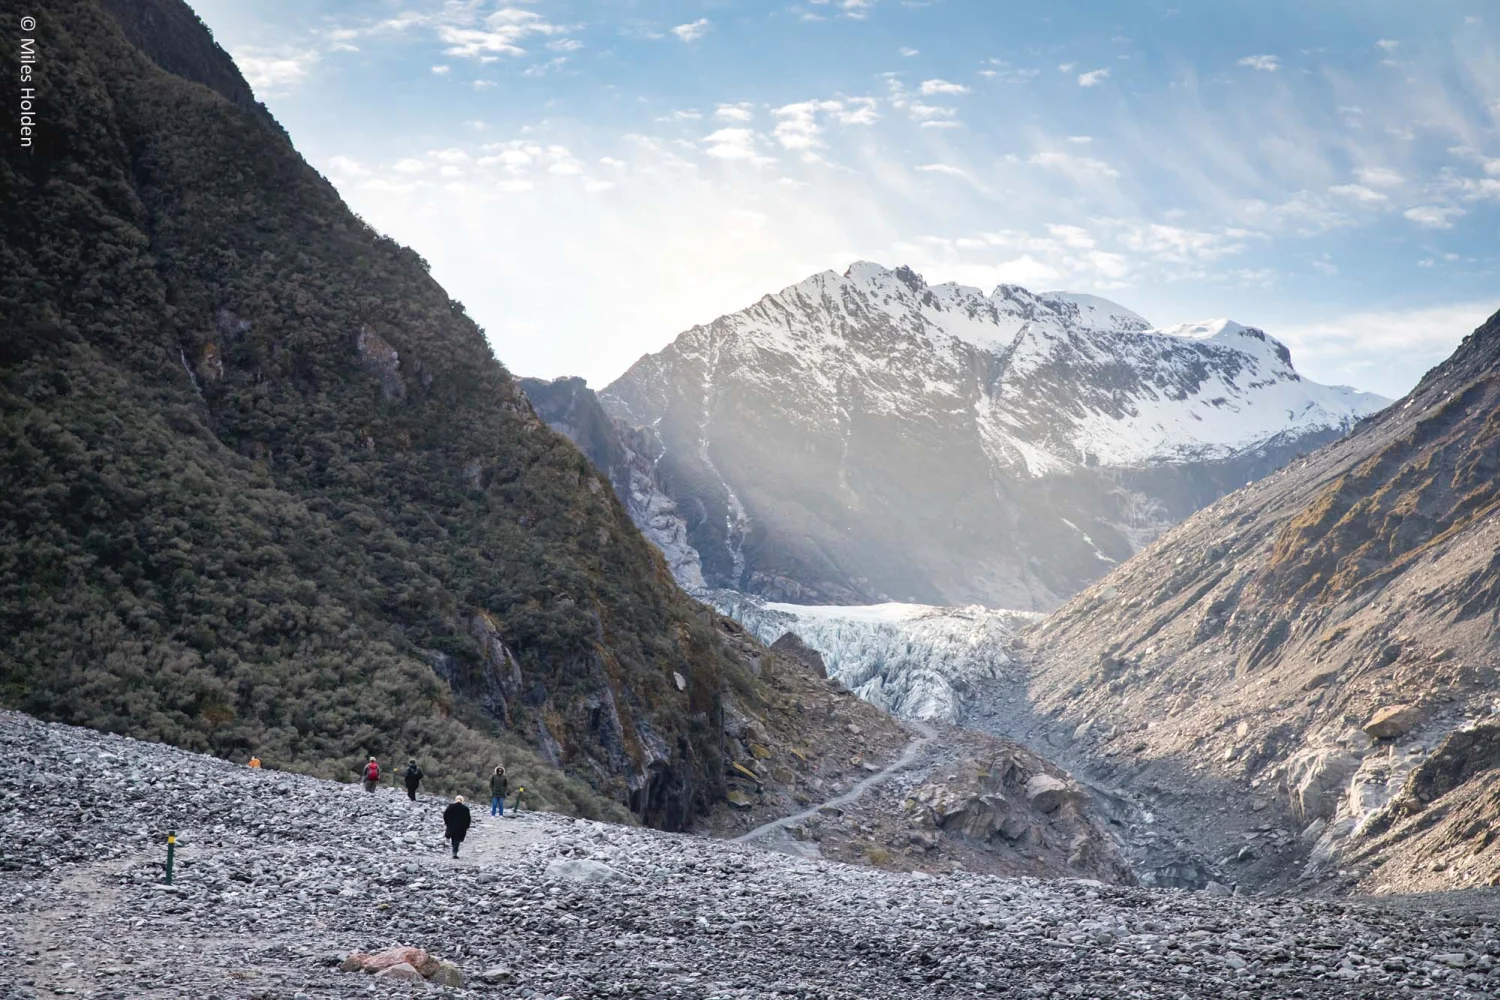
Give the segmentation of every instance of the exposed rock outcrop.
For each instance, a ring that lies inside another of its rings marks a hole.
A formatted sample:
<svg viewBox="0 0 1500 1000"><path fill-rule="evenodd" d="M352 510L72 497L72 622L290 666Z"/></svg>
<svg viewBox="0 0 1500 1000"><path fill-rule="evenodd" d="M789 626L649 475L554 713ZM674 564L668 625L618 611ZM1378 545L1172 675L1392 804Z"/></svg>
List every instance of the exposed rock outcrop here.
<svg viewBox="0 0 1500 1000"><path fill-rule="evenodd" d="M1138 733L1130 761L1094 758L1099 774L1159 796L1160 812L1185 823L1199 841L1236 858L1246 836L1279 823L1306 829L1296 849L1240 862L1242 877L1286 883L1312 861L1309 872L1332 887L1441 888L1484 883L1500 876L1500 854L1475 840L1465 854L1443 839L1500 820L1500 808L1473 775L1454 787L1418 776L1447 773L1464 753L1476 753L1493 711L1500 647L1500 319L1497 315L1468 336L1449 360L1430 371L1407 397L1339 440L1206 508L1072 601L1027 636L1034 651L1032 694L1042 719L1033 732L1071 732L1085 720ZM1103 684L1083 666L1103 659L1123 665Z"/></svg>

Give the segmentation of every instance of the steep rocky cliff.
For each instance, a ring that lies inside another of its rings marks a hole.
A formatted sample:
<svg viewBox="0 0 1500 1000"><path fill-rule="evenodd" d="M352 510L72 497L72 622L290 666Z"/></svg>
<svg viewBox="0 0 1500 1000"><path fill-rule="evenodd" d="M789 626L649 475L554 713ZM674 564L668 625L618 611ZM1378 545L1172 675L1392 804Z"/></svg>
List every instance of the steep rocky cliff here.
<svg viewBox="0 0 1500 1000"><path fill-rule="evenodd" d="M705 586L700 559L689 539L687 521L661 481L659 463L664 448L652 428L627 426L609 416L582 378L566 377L549 381L524 377L517 381L539 414L551 427L567 436L609 479L621 501L644 535L660 549L675 579L688 590L700 590Z"/></svg>
<svg viewBox="0 0 1500 1000"><path fill-rule="evenodd" d="M1247 876L1282 877L1292 861L1304 875L1377 889L1451 888L1500 880L1500 849L1494 846L1496 760L1493 722L1500 669L1500 316L1471 333L1450 359L1427 374L1412 393L1341 440L1208 507L1062 608L1029 637L1036 648L1032 694L1050 733L1074 733L1069 759L1105 759L1117 779L1179 797L1176 811L1239 852L1244 833L1284 826L1300 836L1300 847L1279 857L1254 849L1241 861Z"/></svg>
<svg viewBox="0 0 1500 1000"><path fill-rule="evenodd" d="M350 776L366 755L421 758L435 786L466 787L502 758L545 804L676 827L688 824L726 792L719 709L724 690L754 683L742 656L726 650L707 610L684 597L595 468L537 417L463 308L430 278L423 259L365 226L297 153L187 6L175 0L57 0L46 5L47 70L38 83L47 115L34 150L0 159L0 700L44 716L328 775ZM0 60L15 63L14 32L0 33Z"/></svg>

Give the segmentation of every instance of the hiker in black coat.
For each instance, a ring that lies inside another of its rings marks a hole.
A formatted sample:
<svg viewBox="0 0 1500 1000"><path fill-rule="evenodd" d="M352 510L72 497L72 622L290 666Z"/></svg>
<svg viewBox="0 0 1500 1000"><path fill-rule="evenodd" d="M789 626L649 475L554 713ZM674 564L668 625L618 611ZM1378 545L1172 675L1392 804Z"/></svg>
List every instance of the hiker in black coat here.
<svg viewBox="0 0 1500 1000"><path fill-rule="evenodd" d="M404 774L404 781L410 800L415 801L418 787L421 780L424 775L416 760L412 759Z"/></svg>
<svg viewBox="0 0 1500 1000"><path fill-rule="evenodd" d="M453 803L446 808L443 816L445 827L445 838L451 841L454 859L458 857L460 845L467 833L471 822L471 814L469 808L465 805L463 796L458 796Z"/></svg>

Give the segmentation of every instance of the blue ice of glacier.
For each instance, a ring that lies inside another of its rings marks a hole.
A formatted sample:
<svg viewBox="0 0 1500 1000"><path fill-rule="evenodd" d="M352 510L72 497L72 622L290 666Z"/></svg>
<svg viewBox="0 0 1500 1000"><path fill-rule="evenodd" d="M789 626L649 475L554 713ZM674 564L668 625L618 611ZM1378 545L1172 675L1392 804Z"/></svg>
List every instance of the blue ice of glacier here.
<svg viewBox="0 0 1500 1000"><path fill-rule="evenodd" d="M854 606L823 606L771 603L734 591L712 591L698 594L720 612L736 619L767 645L793 631L808 645L822 653L830 675L870 702L902 718L953 723L960 719L966 702L980 682L1000 678L1014 665L1010 643L1021 631L1044 617L1037 613L989 609L981 606L947 607L894 603Z"/></svg>

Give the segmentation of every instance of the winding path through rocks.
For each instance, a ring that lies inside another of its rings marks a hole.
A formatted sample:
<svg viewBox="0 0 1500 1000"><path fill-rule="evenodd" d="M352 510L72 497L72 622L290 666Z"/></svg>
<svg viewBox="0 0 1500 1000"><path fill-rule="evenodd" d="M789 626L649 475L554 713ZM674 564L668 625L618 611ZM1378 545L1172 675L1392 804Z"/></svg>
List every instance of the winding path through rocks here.
<svg viewBox="0 0 1500 1000"><path fill-rule="evenodd" d="M936 731L924 722L907 720L921 735L912 739L898 759L883 769L863 779L846 791L833 798L795 814L769 822L731 840L732 843L747 843L780 831L817 814L825 808L836 808L857 801L871 788L878 785L897 772L910 766L924 747L937 737Z"/></svg>

